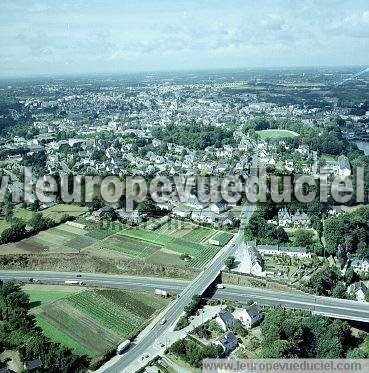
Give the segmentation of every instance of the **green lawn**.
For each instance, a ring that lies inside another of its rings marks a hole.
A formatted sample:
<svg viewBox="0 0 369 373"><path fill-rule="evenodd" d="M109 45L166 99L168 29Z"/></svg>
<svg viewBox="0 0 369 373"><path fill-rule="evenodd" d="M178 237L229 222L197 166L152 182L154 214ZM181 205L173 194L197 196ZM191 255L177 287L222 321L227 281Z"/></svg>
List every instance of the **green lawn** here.
<svg viewBox="0 0 369 373"><path fill-rule="evenodd" d="M299 136L299 134L293 131L288 130L276 129L267 129L269 130L264 130L256 131L257 135L258 133L262 139L273 139L290 138Z"/></svg>
<svg viewBox="0 0 369 373"><path fill-rule="evenodd" d="M96 355L95 351L90 350L84 346L78 341L73 338L62 330L55 326L55 324L49 321L41 314L36 316L37 325L41 328L43 332L47 337L53 341L61 344L69 348L79 355L86 355L92 357Z"/></svg>
<svg viewBox="0 0 369 373"><path fill-rule="evenodd" d="M31 308L32 308L49 304L58 299L64 298L69 296L76 292L75 288L67 289L64 286L63 289L50 289L44 290L46 289L34 290L24 290L26 294L28 294L30 298L30 304Z"/></svg>

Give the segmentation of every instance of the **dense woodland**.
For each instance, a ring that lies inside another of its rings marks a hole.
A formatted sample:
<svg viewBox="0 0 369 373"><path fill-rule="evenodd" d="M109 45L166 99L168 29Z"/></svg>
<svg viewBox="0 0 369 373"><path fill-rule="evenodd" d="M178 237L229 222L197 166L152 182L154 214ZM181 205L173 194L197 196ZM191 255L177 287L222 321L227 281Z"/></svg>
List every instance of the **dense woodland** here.
<svg viewBox="0 0 369 373"><path fill-rule="evenodd" d="M293 311L274 310L268 312L264 320L261 325L262 336L260 357L267 358L369 358L369 339L366 335L362 334L358 337L353 337L349 323L339 320L334 320L319 316L312 316L306 313Z"/></svg>
<svg viewBox="0 0 369 373"><path fill-rule="evenodd" d="M369 207L362 207L351 213L347 213L337 216L328 217L324 222L324 234L326 241L328 255L337 255L342 258L345 259L354 255L363 259L369 257Z"/></svg>

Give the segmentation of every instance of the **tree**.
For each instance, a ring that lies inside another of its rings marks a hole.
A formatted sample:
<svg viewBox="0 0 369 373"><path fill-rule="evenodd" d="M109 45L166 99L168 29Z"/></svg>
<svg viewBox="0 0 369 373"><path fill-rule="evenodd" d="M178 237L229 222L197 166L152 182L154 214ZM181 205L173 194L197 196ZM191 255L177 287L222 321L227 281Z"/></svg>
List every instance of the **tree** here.
<svg viewBox="0 0 369 373"><path fill-rule="evenodd" d="M337 285L340 275L337 268L327 266L322 268L315 273L313 275L310 280L309 285L317 294L322 295L329 295L332 289Z"/></svg>
<svg viewBox="0 0 369 373"><path fill-rule="evenodd" d="M359 281L359 277L355 271L354 271L352 267L350 267L346 270L345 275L345 280L348 285L349 285L355 282Z"/></svg>
<svg viewBox="0 0 369 373"><path fill-rule="evenodd" d="M230 328L233 332L241 337L245 337L248 335L248 331L247 330L242 323L238 320L230 326Z"/></svg>
<svg viewBox="0 0 369 373"><path fill-rule="evenodd" d="M305 230L299 229L301 230L297 230L294 235L294 244L297 246L309 247L310 246L313 244L313 234L311 231Z"/></svg>
<svg viewBox="0 0 369 373"><path fill-rule="evenodd" d="M2 209L6 221L9 222L12 220L14 213L14 205L10 202L4 202L4 205Z"/></svg>
<svg viewBox="0 0 369 373"><path fill-rule="evenodd" d="M36 199L30 206L31 211L37 212L38 210L39 212L40 207L40 203L38 199Z"/></svg>
<svg viewBox="0 0 369 373"><path fill-rule="evenodd" d="M369 356L367 352L359 348L355 348L348 351L346 357L348 359L367 359Z"/></svg>
<svg viewBox="0 0 369 373"><path fill-rule="evenodd" d="M199 306L201 302L201 298L200 295L198 295L194 294L190 302L184 308L184 310L187 315L188 316L192 314Z"/></svg>
<svg viewBox="0 0 369 373"><path fill-rule="evenodd" d="M345 299L347 298L346 287L344 283L340 282L332 289L331 297Z"/></svg>
<svg viewBox="0 0 369 373"><path fill-rule="evenodd" d="M0 243L3 244L11 242L16 242L22 239L26 236L27 231L26 230L26 224L20 219L13 219L12 225L1 233L0 239Z"/></svg>
<svg viewBox="0 0 369 373"><path fill-rule="evenodd" d="M157 207L155 203L152 199L148 197L138 204L137 209L141 214L146 214L150 216L155 216L158 208Z"/></svg>
<svg viewBox="0 0 369 373"><path fill-rule="evenodd" d="M103 207L104 205L100 198L96 196L92 198L92 200L89 207L90 212L99 210L99 209Z"/></svg>
<svg viewBox="0 0 369 373"><path fill-rule="evenodd" d="M235 261L235 257L234 256L231 256L227 257L227 258L225 262L225 266L230 270L232 268Z"/></svg>
<svg viewBox="0 0 369 373"><path fill-rule="evenodd" d="M276 236L278 243L285 243L289 241L289 239L288 235L285 230L281 227L278 227L276 231Z"/></svg>
<svg viewBox="0 0 369 373"><path fill-rule="evenodd" d="M45 217L40 213L34 213L32 217L29 222L29 224L33 229L34 232L40 232L44 230L46 230L54 226L55 224L53 220L49 218Z"/></svg>
<svg viewBox="0 0 369 373"><path fill-rule="evenodd" d="M272 343L262 347L261 352L261 356L264 358L270 359L281 358L290 358L297 357L293 354L291 354L291 350L293 349L292 343L286 340L277 340L272 342Z"/></svg>
<svg viewBox="0 0 369 373"><path fill-rule="evenodd" d="M361 242L358 243L357 248L357 253L359 257L359 258L364 259L368 257L369 257L369 247L366 243L361 241Z"/></svg>

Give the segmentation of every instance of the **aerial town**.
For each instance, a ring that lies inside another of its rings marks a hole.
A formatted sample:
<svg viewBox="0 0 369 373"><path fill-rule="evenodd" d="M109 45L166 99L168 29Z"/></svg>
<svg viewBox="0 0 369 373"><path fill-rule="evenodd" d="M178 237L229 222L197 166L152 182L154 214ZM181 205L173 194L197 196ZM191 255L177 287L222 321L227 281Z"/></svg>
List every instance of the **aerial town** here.
<svg viewBox="0 0 369 373"><path fill-rule="evenodd" d="M169 1L99 1L1 0L0 11L0 373L180 373L257 372L261 373L302 372L369 372L369 67L368 0L292 1L247 0Z"/></svg>
<svg viewBox="0 0 369 373"><path fill-rule="evenodd" d="M330 194L327 200L302 204L295 197L289 202L271 200L271 185L268 189L266 204L249 201L245 192L229 203L218 192L216 200L207 201L200 198L196 185L192 186L185 200L179 198L173 181L165 202L156 202L150 197L134 203L134 209L128 210L124 193L115 203L105 201L98 186L89 202L83 196L78 201L64 202L58 187L49 202L40 202L31 186L31 198L25 200L25 169L32 169L31 184L50 175L60 180L78 175L101 177L114 176L123 181L129 177L182 179L195 177L223 179L230 175L246 179L252 174L254 165L265 168L268 182L274 175L289 175L294 179L303 174L319 181L324 176L328 184L356 176L355 166L368 165L365 143L369 121L369 101L340 102L335 98L341 94L334 84L346 71L328 75L323 71L292 71L265 77L261 71L214 73L185 74L103 79L81 79L70 85L68 79L29 81L3 81L0 91L2 99L1 176L8 181L2 192L0 274L3 279L14 277L30 299L31 314L47 337L68 349L67 356L73 369L115 369L120 362L149 372L200 368L203 358L226 357L238 358L289 356L288 347L279 356L267 342L267 326L275 317L313 320L326 317L323 325L330 330L334 318L358 322L367 322L369 264L368 207L353 194L343 203L336 203ZM365 350L349 328L350 348L343 344L341 354L364 354ZM368 81L364 79L349 85L353 95L367 94ZM46 361L25 350L26 364L42 367ZM182 299L175 296L192 282L197 287ZM355 312L347 316L342 302L355 302ZM136 337L149 332L147 345L138 343ZM311 297L301 308L296 305L305 292ZM317 296L329 298L334 303L320 305ZM183 310L170 311L175 303L184 302ZM143 285L135 285L139 276L151 280ZM279 311L280 305L301 311ZM115 289L106 288L105 282L113 281ZM45 273L54 273L53 285ZM46 292L52 294L49 301L42 300ZM111 350L119 354L111 360ZM306 88L315 90L313 98ZM279 298L287 296L285 305Z"/></svg>

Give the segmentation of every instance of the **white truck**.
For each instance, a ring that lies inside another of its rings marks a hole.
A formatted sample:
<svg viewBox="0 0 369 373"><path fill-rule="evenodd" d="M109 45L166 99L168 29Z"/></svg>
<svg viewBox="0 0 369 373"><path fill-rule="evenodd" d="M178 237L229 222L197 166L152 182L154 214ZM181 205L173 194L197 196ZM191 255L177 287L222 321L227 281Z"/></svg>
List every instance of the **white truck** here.
<svg viewBox="0 0 369 373"><path fill-rule="evenodd" d="M126 340L120 344L117 348L117 355L121 355L122 354L128 350L131 344L131 341L127 339L128 340Z"/></svg>
<svg viewBox="0 0 369 373"><path fill-rule="evenodd" d="M85 285L85 282L76 280L65 280L65 284L68 285Z"/></svg>
<svg viewBox="0 0 369 373"><path fill-rule="evenodd" d="M163 297L167 297L168 295L167 291L159 289L155 289L154 291L156 295L159 295Z"/></svg>

